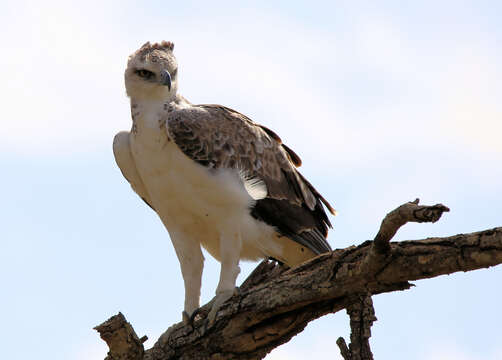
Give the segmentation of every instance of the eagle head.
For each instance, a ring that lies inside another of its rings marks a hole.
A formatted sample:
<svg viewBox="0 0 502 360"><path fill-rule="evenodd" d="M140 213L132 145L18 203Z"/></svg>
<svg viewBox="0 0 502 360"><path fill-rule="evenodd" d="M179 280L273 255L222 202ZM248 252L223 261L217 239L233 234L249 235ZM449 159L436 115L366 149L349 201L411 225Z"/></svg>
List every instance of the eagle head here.
<svg viewBox="0 0 502 360"><path fill-rule="evenodd" d="M127 95L138 99L165 100L174 98L176 94L178 85L177 78L177 73L178 67L176 59L173 53L174 43L163 41L160 43L154 43L153 45L148 42L135 52L129 56L128 62L124 77Z"/></svg>

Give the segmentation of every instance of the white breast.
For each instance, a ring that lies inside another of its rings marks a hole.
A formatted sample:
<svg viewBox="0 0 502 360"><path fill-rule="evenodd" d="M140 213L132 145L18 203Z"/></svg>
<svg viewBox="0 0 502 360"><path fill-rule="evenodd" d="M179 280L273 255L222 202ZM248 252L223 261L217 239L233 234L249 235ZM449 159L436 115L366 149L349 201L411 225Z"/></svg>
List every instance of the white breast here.
<svg viewBox="0 0 502 360"><path fill-rule="evenodd" d="M151 104L138 104L133 115L134 123L130 141L132 154L138 171L148 192L152 205L168 230L182 232L198 240L214 258L220 259L219 239L220 231L229 220L238 225L242 238L241 259L256 260L270 256L291 265L295 265L311 257L311 252L289 239L280 236L273 227L250 216L250 210L254 200L244 185L238 171L233 169L210 170L188 158L168 136L165 125L160 122L163 107L161 103L156 107Z"/></svg>
<svg viewBox="0 0 502 360"><path fill-rule="evenodd" d="M253 234L253 236L243 236L242 258L255 259L267 256L267 252L255 245L254 237L265 238L273 237L275 232L272 227L256 221L249 214L249 209L254 201L246 190L236 170L211 171L193 161L181 152L177 145L167 135L165 124L159 123L160 111L143 111L143 109L152 109L151 103L144 107L138 104L136 116L134 118L134 130L131 134L131 150L139 173L149 194L152 203L167 229L176 230L197 238L200 242L215 258L219 259L219 229L231 216L240 222L242 230Z"/></svg>

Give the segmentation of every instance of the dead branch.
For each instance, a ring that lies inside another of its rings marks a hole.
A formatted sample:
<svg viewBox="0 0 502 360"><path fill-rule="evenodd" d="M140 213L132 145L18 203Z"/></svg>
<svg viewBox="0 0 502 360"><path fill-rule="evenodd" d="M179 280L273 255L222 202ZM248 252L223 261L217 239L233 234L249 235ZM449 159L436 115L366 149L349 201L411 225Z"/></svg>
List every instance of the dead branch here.
<svg viewBox="0 0 502 360"><path fill-rule="evenodd" d="M148 338L145 336L139 339L131 325L126 320L122 313L121 313L112 317L103 323L93 328L98 331L102 339L106 342L110 349L108 355L104 360L112 360L116 359L127 360L139 360L143 359L144 351L143 344Z"/></svg>
<svg viewBox="0 0 502 360"><path fill-rule="evenodd" d="M370 348L369 339L371 336L371 327L373 322L377 320L375 316L371 294L365 294L363 295L355 296L347 308L347 312L350 318L351 334L351 343L348 348L345 341L342 337L337 339L337 344L339 347L344 360L373 360L373 355Z"/></svg>
<svg viewBox="0 0 502 360"><path fill-rule="evenodd" d="M390 245L389 243L400 227L404 225L408 222L431 222L433 223L439 220L443 213L451 210L442 204L437 204L433 206L427 206L419 205L418 197L415 201L406 203L400 206L391 212L387 214L381 224L379 231L375 237L370 250L363 264L363 271L370 274L378 272L378 267L383 265L386 257L390 254Z"/></svg>
<svg viewBox="0 0 502 360"><path fill-rule="evenodd" d="M379 231L375 237L372 249L380 253L387 251L390 249L389 243L400 227L404 225L408 222L419 222L417 223L430 222L434 223L439 220L444 212L450 212L449 208L441 204L437 204L433 206L427 206L419 205L419 200L418 197L415 201L406 203L400 206L391 212L387 214L382 223Z"/></svg>
<svg viewBox="0 0 502 360"><path fill-rule="evenodd" d="M459 271L468 271L489 267L502 263L502 227L471 233L439 238L388 243L399 227L409 221L436 221L447 208L443 205L419 206L417 201L403 205L387 215L375 240L321 255L293 269L286 270L271 262L263 261L241 287L241 291L224 304L219 312L214 325L206 329L204 319L196 320L193 327L182 323L173 325L161 336L154 346L141 357L142 343L138 352L135 345L130 347L131 356L119 351L125 344L131 344L130 335L119 328L97 326L98 330L109 346L108 360L129 359L159 360L178 359L261 359L274 348L288 341L295 335L302 331L309 322L322 316L346 308L351 316L352 332L350 349L345 345L344 349L352 360L360 359L351 355L358 351L362 359L369 359L366 350L371 354L368 341L371 323L375 320L374 313L369 307L372 295L411 288L409 281L434 277ZM109 335L103 336L103 328Z"/></svg>

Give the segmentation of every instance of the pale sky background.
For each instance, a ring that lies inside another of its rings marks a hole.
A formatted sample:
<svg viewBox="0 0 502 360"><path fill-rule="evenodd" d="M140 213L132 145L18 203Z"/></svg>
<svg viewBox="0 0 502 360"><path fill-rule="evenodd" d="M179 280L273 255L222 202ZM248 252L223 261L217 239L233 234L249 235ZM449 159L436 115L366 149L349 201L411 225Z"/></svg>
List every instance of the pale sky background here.
<svg viewBox="0 0 502 360"><path fill-rule="evenodd" d="M180 92L194 103L224 103L275 130L304 160L302 171L339 212L328 240L337 249L373 238L384 215L402 203L419 197L426 204L443 203L452 209L436 224L410 224L398 232L396 241L477 231L502 225L502 2L498 1L275 1L256 1L246 6L232 2L152 1L2 1L0 5L1 82L0 179L2 202L0 209L0 335L3 359L103 360L108 347L91 328L121 310L140 335L149 335L148 347L173 323L180 320L184 293L180 269L167 233L154 213L132 191L114 163L111 146L114 133L130 128L130 112L122 81L127 56L147 41L173 40L180 67ZM502 360L502 267L414 282L418 286L405 292L374 296L377 321L373 327L372 347L376 359ZM341 359L334 342L340 334L348 340L349 328L345 311L312 322L305 331L271 353L266 360ZM212 298L218 279L219 265L207 254L202 293L203 304ZM240 282L255 264L244 264Z"/></svg>

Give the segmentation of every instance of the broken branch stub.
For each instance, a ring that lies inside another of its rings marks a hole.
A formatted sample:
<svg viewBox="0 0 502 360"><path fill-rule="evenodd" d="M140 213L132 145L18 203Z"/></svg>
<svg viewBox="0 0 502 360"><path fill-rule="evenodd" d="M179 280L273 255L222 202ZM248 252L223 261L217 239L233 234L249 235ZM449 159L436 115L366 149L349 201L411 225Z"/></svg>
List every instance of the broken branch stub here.
<svg viewBox="0 0 502 360"><path fill-rule="evenodd" d="M101 338L106 342L110 350L105 360L143 360L144 352L143 342L147 340L145 336L140 339L138 337L131 325L126 320L123 314L119 312L118 314L113 316L106 321L93 328L99 332Z"/></svg>

